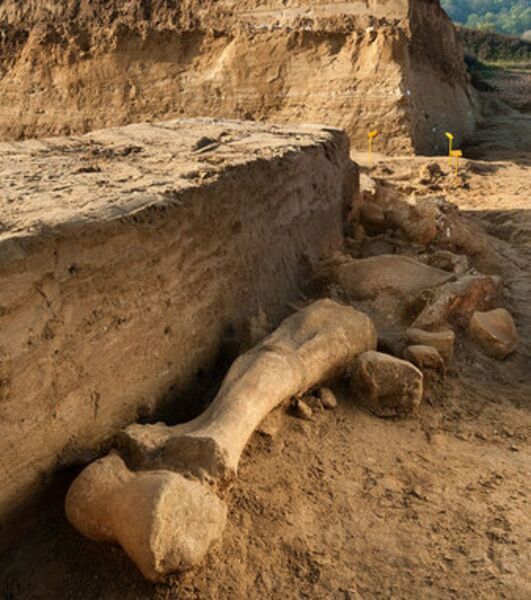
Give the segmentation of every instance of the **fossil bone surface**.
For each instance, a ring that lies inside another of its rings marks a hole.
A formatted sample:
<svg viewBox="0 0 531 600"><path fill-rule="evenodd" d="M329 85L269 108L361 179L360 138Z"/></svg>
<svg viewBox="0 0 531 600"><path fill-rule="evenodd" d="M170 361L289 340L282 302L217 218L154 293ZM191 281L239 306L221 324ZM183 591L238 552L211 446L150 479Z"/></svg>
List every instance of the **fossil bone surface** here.
<svg viewBox="0 0 531 600"><path fill-rule="evenodd" d="M66 501L66 513L68 518L84 536L96 541L119 543L147 579L155 581L160 580L169 572L187 569L200 562L212 542L221 537L225 525L227 509L225 503L208 487L168 470L160 470L132 472L115 452L89 465L75 480L68 493Z"/></svg>
<svg viewBox="0 0 531 600"><path fill-rule="evenodd" d="M345 368L355 356L376 346L376 333L370 319L364 314L330 300L320 300L297 312L285 320L281 326L254 348L237 359L229 371L215 399L205 412L189 423L170 427L163 424L129 426L122 436L122 443L136 464L189 472L196 477L205 473L216 478L229 478L235 474L241 453L252 433L267 414L284 400L303 393L320 382L330 378Z"/></svg>
<svg viewBox="0 0 531 600"><path fill-rule="evenodd" d="M78 530L91 539L119 543L148 579L161 580L169 573L191 567L201 561L212 542L220 537L226 518L226 506L216 492L222 496L231 480L235 477L240 456L252 433L266 415L283 401L301 394L346 369L357 355L376 348L377 336L371 320L364 314L330 300L319 300L290 316L270 335L254 348L236 360L224 380L217 396L202 415L188 423L171 427L164 424L130 426L123 434L122 447L127 463L115 452L87 467L72 484L66 499L66 515Z"/></svg>

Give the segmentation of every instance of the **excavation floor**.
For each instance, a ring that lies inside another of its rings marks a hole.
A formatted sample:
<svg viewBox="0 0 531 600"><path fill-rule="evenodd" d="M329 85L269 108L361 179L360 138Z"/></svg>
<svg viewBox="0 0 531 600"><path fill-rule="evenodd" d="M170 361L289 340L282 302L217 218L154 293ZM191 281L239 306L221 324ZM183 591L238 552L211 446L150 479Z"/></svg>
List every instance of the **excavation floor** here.
<svg viewBox="0 0 531 600"><path fill-rule="evenodd" d="M531 597L531 582L529 578L531 523L529 507L531 454L529 445L531 384L529 368L531 229L529 152L508 146L496 149L479 136L480 159L463 164L463 177L456 182L449 174L440 185L440 193L467 210L487 227L499 252L511 310L524 341L519 351L504 363L485 358L461 335L454 363L445 381L431 387L418 419L402 421L376 419L354 406L347 390L338 388L339 404L337 410L316 413L314 422L298 421L281 410L277 425L255 435L243 458L239 479L231 499L229 523L221 546L213 549L203 566L164 585L147 584L119 549L89 543L68 526L63 515L61 486L30 532L2 559L0 570L0 596L11 599L47 599L68 598L124 600L271 598L339 598L522 599ZM428 159L382 159L373 169L397 184L419 190L418 170ZM516 121L512 139L524 134L529 120Z"/></svg>

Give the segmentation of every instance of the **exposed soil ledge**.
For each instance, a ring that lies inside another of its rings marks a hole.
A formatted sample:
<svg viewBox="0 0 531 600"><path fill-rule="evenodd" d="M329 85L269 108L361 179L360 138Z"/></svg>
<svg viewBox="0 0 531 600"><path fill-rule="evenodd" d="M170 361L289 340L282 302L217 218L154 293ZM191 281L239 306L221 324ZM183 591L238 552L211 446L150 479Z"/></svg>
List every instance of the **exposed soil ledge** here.
<svg viewBox="0 0 531 600"><path fill-rule="evenodd" d="M0 144L0 174L6 191L0 200L0 451L0 521L40 489L55 468L85 459L121 427L157 410L165 396L182 394L196 379L199 371L213 364L227 329L239 338L248 329L250 319L275 324L286 312L288 302L297 296L306 258L315 259L339 248L343 240L342 224L345 207L355 191L356 171L350 160L348 140L343 131L313 126L291 128L206 120L166 122L160 125L136 125L98 132L82 137Z"/></svg>
<svg viewBox="0 0 531 600"><path fill-rule="evenodd" d="M0 96L0 139L18 139L51 135L65 135L134 122L181 117L211 117L265 120L282 123L320 122L346 129L355 147L366 149L368 130L379 129L378 148L397 153L443 154L448 146L443 132L452 130L458 143L473 132L476 116L467 81L462 50L453 25L436 0L305 1L295 0L184 0L179 2L140 0L130 2L66 0L60 3L8 0L0 4Z"/></svg>

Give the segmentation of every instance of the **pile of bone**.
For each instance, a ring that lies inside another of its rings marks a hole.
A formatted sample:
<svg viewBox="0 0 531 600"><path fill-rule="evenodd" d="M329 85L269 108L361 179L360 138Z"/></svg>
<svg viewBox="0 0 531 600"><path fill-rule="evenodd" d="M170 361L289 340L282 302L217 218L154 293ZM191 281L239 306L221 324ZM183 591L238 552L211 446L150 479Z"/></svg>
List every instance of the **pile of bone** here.
<svg viewBox="0 0 531 600"><path fill-rule="evenodd" d="M266 416L283 402L303 395L321 384L346 372L350 374L354 395L372 412L380 416L400 416L415 413L423 398L423 378L426 371L443 373L452 356L455 335L451 330L431 331L411 327L407 332L409 344L402 360L376 351L377 335L371 318L353 308L330 300L319 300L298 311L253 349L237 359L229 371L216 397L204 413L191 422L171 427L161 423L152 425L132 425L123 432L120 449L86 467L71 486L66 499L66 516L81 533L93 540L120 544L147 579L161 581L169 574L191 568L202 561L212 543L221 537L227 517L225 498L236 475L240 456L252 434ZM497 356L508 351L498 330L504 314L496 311L492 313L474 313L470 329L486 347L497 347ZM321 388L321 406L332 409L337 401L328 388ZM312 417L306 404L298 399L294 405L300 417ZM497 342L492 344L492 332Z"/></svg>
<svg viewBox="0 0 531 600"><path fill-rule="evenodd" d="M489 356L502 360L514 352L519 344L519 337L510 312L499 307L503 294L502 280L496 274L499 269L497 255L486 233L474 222L464 216L455 205L437 197L404 196L384 181L362 175L360 201L353 206L350 233L346 241L346 253L339 253L314 266L314 282L324 294L340 299L369 315L376 326L379 344L388 354L372 351L359 355L352 372L353 390L358 400L379 416L399 416L414 413L422 400L424 379L444 376L452 360L457 332L467 332L468 338Z"/></svg>

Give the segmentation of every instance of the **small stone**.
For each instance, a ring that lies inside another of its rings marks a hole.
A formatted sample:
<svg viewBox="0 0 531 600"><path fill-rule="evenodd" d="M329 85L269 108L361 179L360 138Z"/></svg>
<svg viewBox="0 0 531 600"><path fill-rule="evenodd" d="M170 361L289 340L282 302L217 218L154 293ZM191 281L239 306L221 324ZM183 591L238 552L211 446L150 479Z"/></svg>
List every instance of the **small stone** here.
<svg viewBox="0 0 531 600"><path fill-rule="evenodd" d="M374 351L369 351L358 356L353 366L351 381L352 389L362 404L370 411L378 416L387 417L401 416L413 414L420 405L423 394L423 377L422 372L409 362L384 354Z"/></svg>
<svg viewBox="0 0 531 600"><path fill-rule="evenodd" d="M300 399L296 399L292 406L292 411L294 416L300 419L309 421L313 419L313 412L309 405Z"/></svg>
<svg viewBox="0 0 531 600"><path fill-rule="evenodd" d="M430 162L421 166L419 177L419 182L423 184L427 184L437 180L444 176L444 174L439 164L434 162Z"/></svg>
<svg viewBox="0 0 531 600"><path fill-rule="evenodd" d="M335 395L329 388L323 387L320 391L320 395L322 406L326 409L332 410L336 408L338 403Z"/></svg>
<svg viewBox="0 0 531 600"><path fill-rule="evenodd" d="M421 345L413 345L406 348L404 355L404 359L412 363L422 371L435 371L444 374L445 372L445 366L443 358L437 349L433 346Z"/></svg>
<svg viewBox="0 0 531 600"><path fill-rule="evenodd" d="M415 345L430 346L436 349L442 357L447 365L450 363L453 357L455 338L455 334L452 330L448 329L433 332L415 328L411 328L407 330L406 335L407 340L410 345Z"/></svg>
<svg viewBox="0 0 531 600"><path fill-rule="evenodd" d="M322 411L323 407L322 402L319 396L315 395L306 395L301 399L303 403L307 404L312 410L313 411L317 410L318 411Z"/></svg>
<svg viewBox="0 0 531 600"><path fill-rule="evenodd" d="M477 342L486 353L494 358L503 359L516 350L519 343L519 337L512 317L507 310L502 308L486 312L475 312L469 324L469 333L473 340Z"/></svg>

